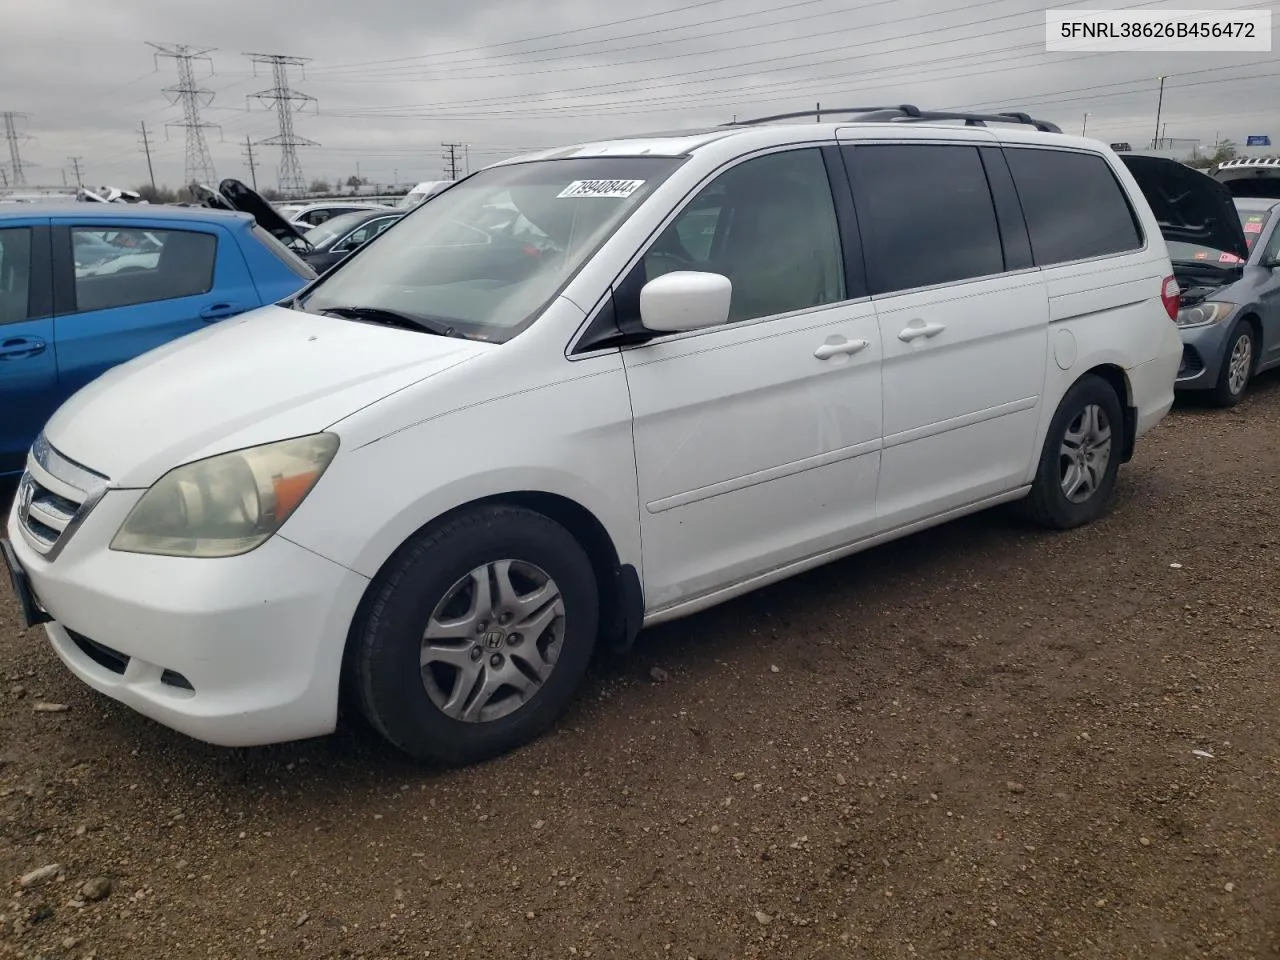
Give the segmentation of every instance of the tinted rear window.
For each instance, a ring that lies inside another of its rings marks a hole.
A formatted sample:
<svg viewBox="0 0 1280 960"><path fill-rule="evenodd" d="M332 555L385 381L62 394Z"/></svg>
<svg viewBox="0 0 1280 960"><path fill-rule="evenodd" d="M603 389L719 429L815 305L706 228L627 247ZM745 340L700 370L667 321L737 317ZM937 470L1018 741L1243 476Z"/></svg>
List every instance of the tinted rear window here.
<svg viewBox="0 0 1280 960"><path fill-rule="evenodd" d="M1028 226L1033 254L1037 265L1042 266L1110 255L1142 248L1142 238L1132 210L1116 176L1104 158L1094 154L1031 148L1008 148L1006 153Z"/></svg>
<svg viewBox="0 0 1280 960"><path fill-rule="evenodd" d="M872 292L879 294L999 274L1005 269L995 209L977 147L930 145L870 145L844 148L844 154L856 181L859 223L866 235L866 256Z"/></svg>

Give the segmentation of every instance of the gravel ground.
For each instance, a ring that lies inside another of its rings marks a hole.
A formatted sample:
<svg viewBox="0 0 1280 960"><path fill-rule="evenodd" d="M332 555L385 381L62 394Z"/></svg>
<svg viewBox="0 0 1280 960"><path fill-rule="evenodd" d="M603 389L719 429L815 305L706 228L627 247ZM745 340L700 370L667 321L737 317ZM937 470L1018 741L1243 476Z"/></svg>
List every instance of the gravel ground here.
<svg viewBox="0 0 1280 960"><path fill-rule="evenodd" d="M415 769L354 723L332 738L249 752L212 749L160 728L73 681L36 633L19 631L12 599L0 593L0 956L126 959L199 957L864 958L1280 957L1280 750L1277 741L1280 520L1273 499L1280 462L1280 379L1264 377L1241 407L1225 412L1181 404L1123 471L1113 514L1089 528L1055 536L1027 529L998 511L915 536L642 636L634 655L595 667L580 702L549 737L500 761L452 773ZM22 886L20 878L45 866L51 875Z"/></svg>

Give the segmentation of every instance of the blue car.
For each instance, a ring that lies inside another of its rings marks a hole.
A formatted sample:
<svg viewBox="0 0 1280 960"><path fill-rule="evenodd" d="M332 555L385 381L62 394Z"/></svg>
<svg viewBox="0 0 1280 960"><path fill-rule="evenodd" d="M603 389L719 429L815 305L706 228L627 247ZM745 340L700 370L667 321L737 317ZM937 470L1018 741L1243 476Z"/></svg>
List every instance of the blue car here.
<svg viewBox="0 0 1280 960"><path fill-rule="evenodd" d="M21 471L29 447L51 414L69 396L113 366L206 325L288 297L315 278L315 272L248 214L197 207L79 203L71 205L18 205L0 209L0 476Z"/></svg>

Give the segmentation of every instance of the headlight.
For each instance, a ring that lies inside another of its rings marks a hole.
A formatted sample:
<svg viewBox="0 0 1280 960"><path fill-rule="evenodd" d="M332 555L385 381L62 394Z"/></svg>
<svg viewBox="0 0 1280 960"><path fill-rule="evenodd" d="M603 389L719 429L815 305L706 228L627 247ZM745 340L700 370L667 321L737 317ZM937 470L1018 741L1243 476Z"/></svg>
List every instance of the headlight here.
<svg viewBox="0 0 1280 960"><path fill-rule="evenodd" d="M135 505L111 542L111 549L127 552L203 558L226 557L247 553L262 544L276 532L309 493L334 457L339 441L335 434L322 433L223 454L177 467L155 482Z"/></svg>
<svg viewBox="0 0 1280 960"><path fill-rule="evenodd" d="M1185 307L1179 310L1176 322L1179 327L1195 327L1207 325L1219 322L1229 316L1236 307L1236 304L1207 301L1189 307Z"/></svg>

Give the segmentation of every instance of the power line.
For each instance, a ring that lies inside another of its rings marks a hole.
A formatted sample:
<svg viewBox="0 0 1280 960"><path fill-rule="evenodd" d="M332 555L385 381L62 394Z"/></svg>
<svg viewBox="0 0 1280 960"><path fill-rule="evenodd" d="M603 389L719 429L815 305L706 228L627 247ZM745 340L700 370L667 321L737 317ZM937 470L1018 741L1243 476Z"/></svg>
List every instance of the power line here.
<svg viewBox="0 0 1280 960"><path fill-rule="evenodd" d="M541 40L583 33L598 29L642 21L650 21L657 17L712 6L725 0L701 0L701 2L686 4L653 12L579 28L574 28L528 38L507 41L475 47L457 49L440 53L333 65L330 70L357 68L389 63L416 61L429 59L433 60L462 53L474 53Z"/></svg>
<svg viewBox="0 0 1280 960"><path fill-rule="evenodd" d="M206 129L220 128L215 124L205 123L200 118L200 108L211 104L215 92L197 85L193 65L196 60L208 61L212 75L212 62L208 55L215 47L198 48L185 44L165 44L148 42L155 50L154 58L173 58L177 67L178 83L161 91L170 95L171 103L181 103L183 110L183 122L167 122L166 131L170 126L184 129L186 142L185 177L188 184L217 182L213 161L204 133Z"/></svg>
<svg viewBox="0 0 1280 960"><path fill-rule="evenodd" d="M17 121L27 119L28 114L9 111L5 111L0 116L3 117L5 134L10 158L8 182L13 186L22 186L26 184L24 169L24 162L21 156L20 143L31 138L19 133L17 127Z"/></svg>
<svg viewBox="0 0 1280 960"><path fill-rule="evenodd" d="M497 57L521 57L519 64L524 65L566 60L564 56L527 58L526 54L533 53L540 54L563 50L574 50L573 60L624 51L629 52L646 48L708 38L721 38L727 35L785 25L851 11L847 6L800 16L789 14L780 20L718 29L706 33L660 40L639 44L627 43L620 47L589 50L581 49L585 44L614 43L686 30L692 27L723 23L728 21L739 22L749 17L780 12L827 2L830 0L795 0L769 9L720 17L708 20L587 41L581 41L533 50L479 57L458 61L443 61L433 57L429 66L446 68L452 78L458 71L495 67ZM338 82L379 82L405 75L405 71L418 71L420 67L390 67L380 71L359 70L354 74L361 79L349 79L344 76L333 77L326 73L325 78ZM900 0L871 0L852 11L859 13L870 8L896 2ZM592 65L578 64L564 69L590 69ZM637 61L609 61L611 66ZM967 7L962 7L941 11L948 14ZM789 41L806 37L789 37ZM533 71L536 73L557 71ZM684 55L706 55L701 53ZM937 18L935 13L928 17Z"/></svg>
<svg viewBox="0 0 1280 960"><path fill-rule="evenodd" d="M288 83L287 66L303 66L311 59L277 54L260 54L246 53L253 63L271 66L274 82L273 88L250 95L251 98L274 103L280 131L276 136L259 140L257 144L279 146L281 151L279 174L279 188L285 196L300 196L306 193L306 184L296 149L300 146L319 146L318 142L296 135L293 125L293 113L311 103L317 103L316 98L292 89Z"/></svg>
<svg viewBox="0 0 1280 960"><path fill-rule="evenodd" d="M796 65L791 63L766 69L746 69L779 64L785 61L805 60L804 67L832 64L847 64L850 60L849 51L865 47L883 48L884 40L875 39L807 51L661 75L651 75L645 79L653 82L639 85L632 79L562 88L550 93L554 96L575 95L575 99L584 96L609 96L595 91L612 90L621 87L634 91L688 86L692 84L731 80L794 69ZM915 32L896 38L906 42L906 46L881 52L902 52L951 44L959 40L976 40L1035 28L1036 24L1025 24L998 30L985 30L974 36L950 37L921 44L913 42L918 38L938 33L950 33L960 28L973 27L1029 15L1029 10L1017 13L984 18L954 25ZM462 100L392 106L379 108L387 111L425 107L444 108L489 104L528 105L528 99L546 98L547 92L532 93ZM696 80L688 78L728 70L740 71L729 75ZM1130 9L1158 4L1164 0L1148 0L1119 9ZM838 56L822 61L809 60L812 56L837 52ZM1063 8L1075 6L1088 0L1066 0L1056 6ZM974 3L956 10L990 5ZM886 21L876 26L885 26L897 21ZM510 78L508 73L493 78ZM600 69L592 64L591 69Z"/></svg>
<svg viewBox="0 0 1280 960"><path fill-rule="evenodd" d="M156 186L151 154L150 143L145 121L140 121L141 127L140 133L141 139L141 144L146 156L149 178L153 193L156 189Z"/></svg>

